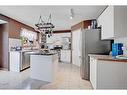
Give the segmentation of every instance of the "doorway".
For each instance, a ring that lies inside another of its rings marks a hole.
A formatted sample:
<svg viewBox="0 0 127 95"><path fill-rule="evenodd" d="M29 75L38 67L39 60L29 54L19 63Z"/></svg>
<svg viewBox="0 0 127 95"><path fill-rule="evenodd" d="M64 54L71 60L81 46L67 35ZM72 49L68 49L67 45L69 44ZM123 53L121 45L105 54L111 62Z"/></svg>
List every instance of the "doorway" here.
<svg viewBox="0 0 127 95"><path fill-rule="evenodd" d="M2 20L0 20L0 69L4 69L8 70L8 23L6 21Z"/></svg>

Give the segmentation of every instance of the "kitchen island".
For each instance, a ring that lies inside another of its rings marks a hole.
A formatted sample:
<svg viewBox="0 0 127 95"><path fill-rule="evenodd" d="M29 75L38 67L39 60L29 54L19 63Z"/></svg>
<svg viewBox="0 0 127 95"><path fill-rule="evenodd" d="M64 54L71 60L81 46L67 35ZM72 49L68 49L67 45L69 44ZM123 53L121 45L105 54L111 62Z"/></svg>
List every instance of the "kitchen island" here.
<svg viewBox="0 0 127 95"><path fill-rule="evenodd" d="M58 62L58 54L56 53L43 54L41 53L31 53L30 58L30 76L33 80L34 79L50 82L54 82L53 81L56 75Z"/></svg>

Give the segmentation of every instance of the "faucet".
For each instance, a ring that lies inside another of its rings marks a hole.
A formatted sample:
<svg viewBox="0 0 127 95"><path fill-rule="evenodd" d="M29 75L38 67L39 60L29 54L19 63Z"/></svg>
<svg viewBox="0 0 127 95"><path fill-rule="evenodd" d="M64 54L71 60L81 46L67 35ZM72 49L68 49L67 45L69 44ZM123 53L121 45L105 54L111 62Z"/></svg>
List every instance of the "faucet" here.
<svg viewBox="0 0 127 95"><path fill-rule="evenodd" d="M32 51L33 49L33 48L32 44L30 44L31 48Z"/></svg>
<svg viewBox="0 0 127 95"><path fill-rule="evenodd" d="M33 46L31 46L31 50L33 50Z"/></svg>

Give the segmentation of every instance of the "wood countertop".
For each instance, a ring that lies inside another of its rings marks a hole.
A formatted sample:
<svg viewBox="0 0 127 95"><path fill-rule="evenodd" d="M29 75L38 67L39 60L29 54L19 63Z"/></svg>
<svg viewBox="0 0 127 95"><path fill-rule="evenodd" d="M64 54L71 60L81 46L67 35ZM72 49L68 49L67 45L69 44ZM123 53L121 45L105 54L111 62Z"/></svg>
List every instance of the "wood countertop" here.
<svg viewBox="0 0 127 95"><path fill-rule="evenodd" d="M102 55L92 54L88 54L88 56L96 58L97 60L108 61L121 62L127 62L127 59L120 59L114 58L110 55Z"/></svg>

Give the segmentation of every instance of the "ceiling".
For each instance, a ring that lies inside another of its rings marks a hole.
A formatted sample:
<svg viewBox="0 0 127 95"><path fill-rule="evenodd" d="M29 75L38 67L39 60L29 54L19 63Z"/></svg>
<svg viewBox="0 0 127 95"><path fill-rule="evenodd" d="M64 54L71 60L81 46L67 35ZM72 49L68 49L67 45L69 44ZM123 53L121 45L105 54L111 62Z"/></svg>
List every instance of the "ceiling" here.
<svg viewBox="0 0 127 95"><path fill-rule="evenodd" d="M38 23L39 18L40 14L42 15L42 19L45 21L47 20L50 13L52 14L52 22L55 26L55 30L63 30L70 29L72 25L74 25L84 20L92 19L96 19L102 12L106 7L107 6L89 6L83 5L85 6L0 6L0 13L1 13L12 18L17 20L30 26L34 27L35 23ZM74 12L74 18L72 19L70 19L70 14L71 16L70 9L72 8Z"/></svg>

